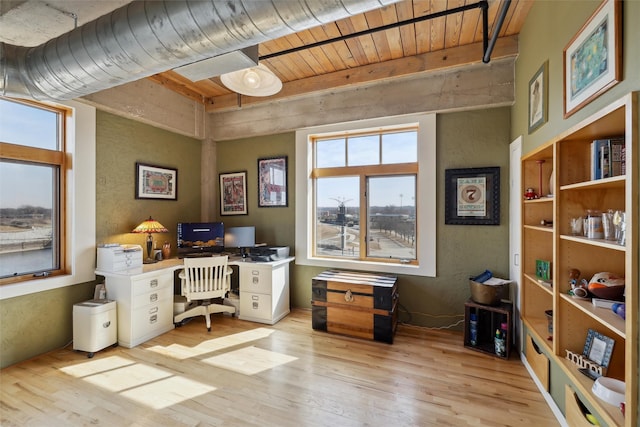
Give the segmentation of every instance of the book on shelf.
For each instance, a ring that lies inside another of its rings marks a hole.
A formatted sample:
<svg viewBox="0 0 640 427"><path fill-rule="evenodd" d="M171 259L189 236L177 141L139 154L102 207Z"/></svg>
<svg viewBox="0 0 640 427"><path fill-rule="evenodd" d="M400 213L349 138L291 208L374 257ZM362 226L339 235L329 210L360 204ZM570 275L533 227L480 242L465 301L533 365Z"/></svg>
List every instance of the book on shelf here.
<svg viewBox="0 0 640 427"><path fill-rule="evenodd" d="M626 173L626 169L623 173L623 162L627 160L623 156L623 152L625 147L624 140L625 139L613 140L610 147L610 176L618 176Z"/></svg>
<svg viewBox="0 0 640 427"><path fill-rule="evenodd" d="M625 142L624 137L617 137L605 139L595 140L591 143L590 163L591 161L591 179L594 180L621 175L625 173Z"/></svg>

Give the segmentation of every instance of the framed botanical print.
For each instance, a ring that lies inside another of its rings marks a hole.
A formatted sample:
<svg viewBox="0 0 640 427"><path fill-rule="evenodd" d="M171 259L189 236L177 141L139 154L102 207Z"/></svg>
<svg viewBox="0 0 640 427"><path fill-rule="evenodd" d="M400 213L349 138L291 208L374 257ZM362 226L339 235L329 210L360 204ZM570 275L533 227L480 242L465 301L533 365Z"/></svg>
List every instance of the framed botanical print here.
<svg viewBox="0 0 640 427"><path fill-rule="evenodd" d="M224 173L219 175L220 179L220 195L221 199L220 203L221 215L244 215L248 214L247 202L246 179L246 172L242 171L243 172Z"/></svg>

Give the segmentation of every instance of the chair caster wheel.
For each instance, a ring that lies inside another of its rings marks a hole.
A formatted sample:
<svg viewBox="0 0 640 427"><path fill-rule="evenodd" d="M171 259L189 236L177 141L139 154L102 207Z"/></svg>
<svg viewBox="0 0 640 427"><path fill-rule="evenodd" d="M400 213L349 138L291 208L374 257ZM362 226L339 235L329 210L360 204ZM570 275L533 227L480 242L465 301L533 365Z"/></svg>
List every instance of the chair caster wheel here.
<svg viewBox="0 0 640 427"><path fill-rule="evenodd" d="M94 353L93 352L89 352L87 355L87 358L92 358L94 357Z"/></svg>
<svg viewBox="0 0 640 427"><path fill-rule="evenodd" d="M207 327L207 331L210 332L211 330L210 326L208 329Z"/></svg>

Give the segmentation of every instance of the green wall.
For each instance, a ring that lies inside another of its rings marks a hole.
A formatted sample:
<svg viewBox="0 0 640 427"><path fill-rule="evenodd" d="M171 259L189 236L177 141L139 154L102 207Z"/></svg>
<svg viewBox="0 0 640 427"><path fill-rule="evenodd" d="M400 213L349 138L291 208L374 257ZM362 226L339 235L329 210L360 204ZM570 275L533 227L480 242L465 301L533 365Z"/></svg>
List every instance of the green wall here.
<svg viewBox="0 0 640 427"><path fill-rule="evenodd" d="M600 109L629 92L640 90L640 10L640 1L623 1L623 37L622 44L623 80L567 119L563 119L563 51L567 44L589 18L601 3L601 0L580 1L536 1L532 7L519 37L519 54L516 64L516 102L511 110L512 123L511 132L512 139L523 134L523 154L527 153L596 112ZM549 121L532 134L528 135L527 121L528 109L528 85L531 78L543 63L549 61ZM568 381L566 376L557 366L551 365L551 394L560 409L564 412L564 384Z"/></svg>
<svg viewBox="0 0 640 427"><path fill-rule="evenodd" d="M63 347L72 341L72 310L73 304L92 298L94 282L91 282L12 298L5 299L0 301L0 326L1 330L0 361L0 369L54 349Z"/></svg>
<svg viewBox="0 0 640 427"><path fill-rule="evenodd" d="M567 129L593 114L600 109L631 91L640 91L640 1L623 1L623 81L565 120L563 116L563 51L567 44L597 8L601 0L579 1L536 1L529 12L524 26L519 36L519 54L516 64L516 101L511 111L512 122L511 139L523 134L523 155ZM528 113L528 86L530 80L543 63L549 60L549 121L529 136L528 132L527 119Z"/></svg>
<svg viewBox="0 0 640 427"><path fill-rule="evenodd" d="M248 215L228 215L218 217L225 223L225 227L244 226L256 226L256 243L264 243L277 246L288 246L293 250L295 239L294 231L295 209L295 134L290 133L284 134L219 142L216 147L218 172L222 174L226 173L246 171L247 175L247 195ZM287 185L288 207L258 207L258 186L257 163L259 158L280 157L287 156ZM219 199L218 202L218 216L219 214Z"/></svg>
<svg viewBox="0 0 640 427"><path fill-rule="evenodd" d="M489 268L501 277L508 277L508 202L509 130L510 126L509 107L478 111L442 114L437 117L437 203L439 207L437 217L437 260L438 277L430 278L402 275L399 280L400 305L412 315L401 312L401 320L420 325L442 326L457 322L461 317L437 317L444 315L460 315L469 296L468 277ZM276 245L288 245L293 250L295 242L294 229L295 218L294 205L295 183L293 179L295 168L295 134L287 134L250 138L217 143L217 165L220 173L247 171L248 201L248 215L223 217L226 226L255 225L258 241ZM501 224L497 226L457 226L444 224L444 170L451 168L486 167L501 166ZM289 206L285 208L257 208L257 158L288 155ZM291 271L291 304L295 307L310 307L311 293L311 278L323 270L322 268L294 265Z"/></svg>
<svg viewBox="0 0 640 427"><path fill-rule="evenodd" d="M127 232L151 215L169 229L169 233L156 237L159 242L170 241L175 254L176 226L177 221L200 221L200 172L201 142L196 140L104 112L97 111L96 159L96 244L112 242L144 244L145 237ZM92 298L95 282L85 283L8 299L0 300L0 367L5 367L70 343L73 335L72 320L72 310L73 304ZM134 195L136 161L178 169L178 201L135 200Z"/></svg>
<svg viewBox="0 0 640 427"><path fill-rule="evenodd" d="M173 255L176 251L176 224L179 222L200 221L200 172L201 142L197 140L98 110L97 114L96 181L96 243L129 243L142 245L145 252L145 241L146 237L129 232L145 219L151 216L167 228L170 233L153 235L157 247L166 241L171 242ZM173 168L177 169L177 200L161 200L135 199L135 181L136 162Z"/></svg>

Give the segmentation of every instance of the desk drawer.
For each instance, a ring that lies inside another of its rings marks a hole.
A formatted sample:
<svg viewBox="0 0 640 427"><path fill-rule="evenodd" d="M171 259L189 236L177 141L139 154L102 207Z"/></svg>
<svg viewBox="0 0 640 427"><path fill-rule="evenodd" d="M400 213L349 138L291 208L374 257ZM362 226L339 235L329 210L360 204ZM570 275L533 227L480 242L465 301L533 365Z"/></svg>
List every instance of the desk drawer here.
<svg viewBox="0 0 640 427"><path fill-rule="evenodd" d="M157 304L164 300L172 299L173 295L173 289L168 287L158 288L154 290L145 292L147 293L137 295L133 297L133 301L132 308L135 309L151 304Z"/></svg>
<svg viewBox="0 0 640 427"><path fill-rule="evenodd" d="M173 324L173 305L165 301L159 303L147 305L133 310L132 315L131 324L133 337L136 339L156 336L158 331L164 331L170 329ZM144 338L141 342L146 341Z"/></svg>
<svg viewBox="0 0 640 427"><path fill-rule="evenodd" d="M252 265L248 266L243 266L240 270L240 292L246 292L267 294L271 294L272 290L272 268L267 266Z"/></svg>
<svg viewBox="0 0 640 427"><path fill-rule="evenodd" d="M248 318L259 319L267 321L271 321L272 317L272 300L270 295L246 292L241 292L240 299L240 308L241 318Z"/></svg>
<svg viewBox="0 0 640 427"><path fill-rule="evenodd" d="M159 274L133 280L131 283L132 289L132 294L135 296L151 292L156 292L166 288L173 289L173 274Z"/></svg>

